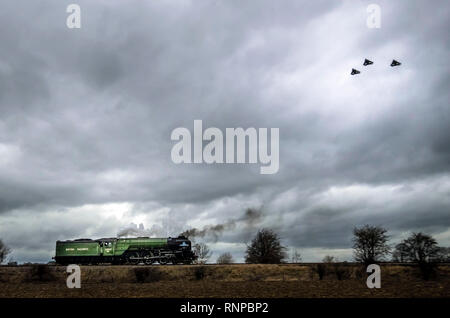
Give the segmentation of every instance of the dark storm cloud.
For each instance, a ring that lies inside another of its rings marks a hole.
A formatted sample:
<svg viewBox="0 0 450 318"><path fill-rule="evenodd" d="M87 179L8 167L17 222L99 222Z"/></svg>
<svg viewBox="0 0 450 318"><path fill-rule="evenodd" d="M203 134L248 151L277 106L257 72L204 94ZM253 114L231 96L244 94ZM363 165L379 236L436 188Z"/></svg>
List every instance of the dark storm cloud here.
<svg viewBox="0 0 450 318"><path fill-rule="evenodd" d="M433 233L446 232L450 227L450 216L448 212L448 189L443 193L430 194L423 191L420 185L415 185L413 190L397 189L393 190L385 186L381 186L372 193L368 192L363 200L356 200L346 195L353 195L358 196L357 191L350 191L346 194L340 193L349 203L344 206L339 206L338 198L326 204L321 204L317 206L317 202L309 202L309 209L299 215L293 224L280 228L280 232L285 234L292 245L304 247L347 248L351 246L351 239L353 228L369 224L382 226L388 229L391 236L395 241L400 233L414 231L423 231ZM395 200L386 197L392 194L396 196Z"/></svg>
<svg viewBox="0 0 450 318"><path fill-rule="evenodd" d="M448 102L449 5L444 1L431 5L425 1L379 1L382 11L382 29L368 29L366 7L371 2L315 1L268 1L130 1L126 2L80 1L83 28L73 31L65 27L67 3L59 1L30 2L4 1L0 15L0 219L27 227L22 230L0 226L5 241L20 249L22 260L31 255L17 233L36 236L33 247L43 247L50 255L54 239L87 235L110 236L139 217L148 217L147 222L165 222L164 214L176 223L200 229L238 218L247 208L262 207L265 216L258 225L276 228L288 244L299 247L348 248L352 227L367 223L381 224L389 228L394 235L415 229L443 235L449 229L450 112ZM170 132L177 127L193 128L193 119L202 119L205 127L280 127L280 171L273 176L259 175L259 167L247 165L174 165L170 159ZM237 226L221 232L218 244L248 241L255 229ZM127 202L132 206L122 218L94 213L104 204ZM93 205L90 219L100 225L92 227L78 216L86 205ZM357 78L347 75L353 66L363 71ZM398 68L388 67L393 57L404 63ZM409 187L411 195L403 196L394 189ZM364 69L361 64L365 57L376 63ZM356 203L353 191L367 193Z"/></svg>

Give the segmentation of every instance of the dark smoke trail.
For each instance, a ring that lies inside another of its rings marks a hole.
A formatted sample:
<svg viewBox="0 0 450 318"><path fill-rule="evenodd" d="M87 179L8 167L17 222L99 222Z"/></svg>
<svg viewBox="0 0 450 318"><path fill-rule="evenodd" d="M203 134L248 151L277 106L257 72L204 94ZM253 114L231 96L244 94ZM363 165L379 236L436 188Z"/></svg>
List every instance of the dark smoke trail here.
<svg viewBox="0 0 450 318"><path fill-rule="evenodd" d="M263 215L261 209L255 209L247 208L244 215L240 220L246 223L246 225L253 225L261 221Z"/></svg>
<svg viewBox="0 0 450 318"><path fill-rule="evenodd" d="M213 237L216 242L219 237L224 231L228 231L234 229L236 226L236 224L242 224L246 227L251 227L261 221L263 215L261 209L257 209L247 208L243 216L237 219L228 220L228 221L222 224L214 225L207 225L201 229L193 228L185 231L180 234L189 238L199 237L202 238L208 235Z"/></svg>

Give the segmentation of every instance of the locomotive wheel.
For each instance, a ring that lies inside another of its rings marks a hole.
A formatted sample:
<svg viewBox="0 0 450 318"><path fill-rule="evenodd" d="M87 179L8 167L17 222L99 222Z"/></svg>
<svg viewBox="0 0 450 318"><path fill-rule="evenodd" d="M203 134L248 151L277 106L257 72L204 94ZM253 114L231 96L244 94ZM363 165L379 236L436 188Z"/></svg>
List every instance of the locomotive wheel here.
<svg viewBox="0 0 450 318"><path fill-rule="evenodd" d="M152 260L154 259L147 259L146 261L145 259L145 264L148 265L152 265L154 261Z"/></svg>
<svg viewBox="0 0 450 318"><path fill-rule="evenodd" d="M144 255L141 255L145 258L144 260L144 264L148 265L152 265L154 263L154 259L150 258L154 256L154 254L150 251L147 252L146 251Z"/></svg>
<svg viewBox="0 0 450 318"><path fill-rule="evenodd" d="M167 264L167 262L168 262L166 258L160 258L159 261L160 264L163 265Z"/></svg>
<svg viewBox="0 0 450 318"><path fill-rule="evenodd" d="M132 257L135 258L139 258L139 253L135 252L131 253L130 253L128 257L128 262L134 265L135 265L139 264L139 260L137 259L131 259Z"/></svg>

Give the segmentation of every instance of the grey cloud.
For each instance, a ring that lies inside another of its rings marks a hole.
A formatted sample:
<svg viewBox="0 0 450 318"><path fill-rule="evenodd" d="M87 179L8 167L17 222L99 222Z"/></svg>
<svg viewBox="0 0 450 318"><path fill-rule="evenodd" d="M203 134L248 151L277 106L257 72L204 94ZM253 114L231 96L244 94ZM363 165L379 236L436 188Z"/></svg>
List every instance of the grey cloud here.
<svg viewBox="0 0 450 318"><path fill-rule="evenodd" d="M448 228L449 122L448 92L449 6L444 1L431 5L425 1L378 1L382 9L382 29L372 30L365 27L367 2L309 1L285 1L281 4L268 1L198 1L181 5L155 1L101 2L79 1L82 11L82 29L70 31L65 25L65 3L53 0L36 3L5 1L0 12L0 178L0 218L20 223L32 213L55 224L40 234L36 221L28 222L27 234L40 236L33 247L52 248L54 239L87 235L109 236L118 232L119 223L86 231L73 211L88 204L130 203L133 208L123 220L125 226L139 217L149 216L149 222L163 222L162 214L196 228L238 217L246 208L262 206L266 216L259 226L275 226L287 244L305 248L347 248L352 227L366 222L389 226L394 236L414 228L442 234ZM174 165L170 159L170 132L177 127L192 128L194 119L202 119L205 127L280 127L280 171L272 176L261 176L256 165ZM388 186L411 185L420 201L413 204L396 196L382 207L372 204L352 203L352 197L344 197L344 207L317 201L332 188L345 188L352 185L365 186L380 197L394 192ZM257 228L238 227L223 234L217 243L241 243L248 240ZM26 257L32 248L23 245L14 233L8 231L0 234ZM348 77L348 70L361 64L366 56L376 62L357 77ZM396 70L388 66L393 57L404 63ZM67 227L62 220L68 216L74 227ZM54 218L54 211L61 211L61 221ZM375 189L387 186L385 192L379 193ZM98 216L104 223L108 218L103 214ZM441 189L438 195L432 195L435 188Z"/></svg>

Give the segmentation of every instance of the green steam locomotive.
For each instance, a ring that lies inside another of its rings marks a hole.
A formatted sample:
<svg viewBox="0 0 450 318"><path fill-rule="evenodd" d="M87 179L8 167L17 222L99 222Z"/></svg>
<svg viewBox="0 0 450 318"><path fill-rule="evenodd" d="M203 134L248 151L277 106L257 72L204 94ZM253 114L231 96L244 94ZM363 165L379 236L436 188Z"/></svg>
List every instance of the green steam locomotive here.
<svg viewBox="0 0 450 318"><path fill-rule="evenodd" d="M169 263L176 264L190 264L198 258L192 250L191 241L184 236L180 236L176 238L151 238L147 237L129 238L103 238L95 240L89 239L81 239L62 241L56 241L55 263L63 265L72 264L98 264L102 263L121 264L145 264L149 265L154 263L165 264Z"/></svg>

